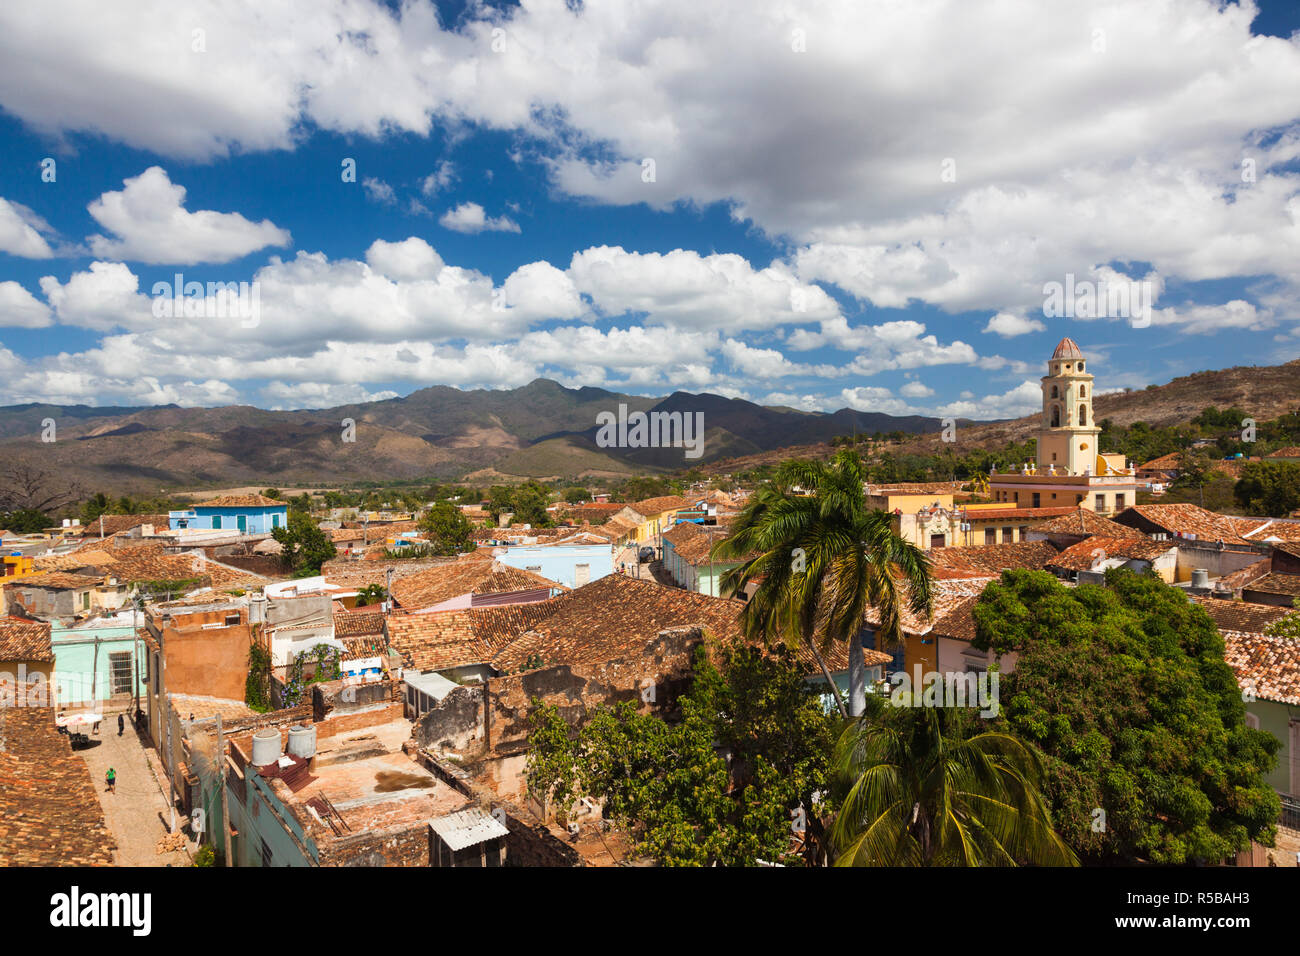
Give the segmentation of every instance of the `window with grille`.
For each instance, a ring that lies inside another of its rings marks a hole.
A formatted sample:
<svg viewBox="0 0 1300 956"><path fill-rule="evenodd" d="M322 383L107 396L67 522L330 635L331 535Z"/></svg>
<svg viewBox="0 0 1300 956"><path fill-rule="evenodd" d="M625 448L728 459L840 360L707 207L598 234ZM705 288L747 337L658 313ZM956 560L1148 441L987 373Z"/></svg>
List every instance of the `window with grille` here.
<svg viewBox="0 0 1300 956"><path fill-rule="evenodd" d="M132 655L128 652L114 652L109 654L111 694L115 696L133 694L132 669Z"/></svg>

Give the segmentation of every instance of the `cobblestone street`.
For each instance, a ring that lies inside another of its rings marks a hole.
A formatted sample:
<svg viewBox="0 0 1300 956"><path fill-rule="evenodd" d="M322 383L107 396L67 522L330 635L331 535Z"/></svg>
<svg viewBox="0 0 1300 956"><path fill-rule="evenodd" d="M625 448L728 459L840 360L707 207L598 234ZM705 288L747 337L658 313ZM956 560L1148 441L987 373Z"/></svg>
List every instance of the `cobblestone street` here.
<svg viewBox="0 0 1300 956"><path fill-rule="evenodd" d="M157 843L167 834L171 816L170 803L162 791L147 756L146 742L128 721L124 735L118 736L116 714L105 714L99 735L92 735L90 746L76 751L88 766L107 822L118 847L114 863L119 866L189 866L190 855L183 851L156 853ZM116 770L116 792L108 792L106 785L106 772L110 766Z"/></svg>

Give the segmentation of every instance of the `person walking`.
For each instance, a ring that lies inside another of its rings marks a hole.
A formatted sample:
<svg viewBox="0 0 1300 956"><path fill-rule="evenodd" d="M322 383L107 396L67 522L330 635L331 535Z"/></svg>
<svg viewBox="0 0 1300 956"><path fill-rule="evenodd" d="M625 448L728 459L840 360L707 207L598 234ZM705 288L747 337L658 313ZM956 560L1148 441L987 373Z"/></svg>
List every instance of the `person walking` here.
<svg viewBox="0 0 1300 956"><path fill-rule="evenodd" d="M118 733L119 737L124 734L125 722L124 714L119 713L118 718Z"/></svg>
<svg viewBox="0 0 1300 956"><path fill-rule="evenodd" d="M114 768L110 767L107 771L106 777L107 783L107 787L109 791L115 793L116 774Z"/></svg>

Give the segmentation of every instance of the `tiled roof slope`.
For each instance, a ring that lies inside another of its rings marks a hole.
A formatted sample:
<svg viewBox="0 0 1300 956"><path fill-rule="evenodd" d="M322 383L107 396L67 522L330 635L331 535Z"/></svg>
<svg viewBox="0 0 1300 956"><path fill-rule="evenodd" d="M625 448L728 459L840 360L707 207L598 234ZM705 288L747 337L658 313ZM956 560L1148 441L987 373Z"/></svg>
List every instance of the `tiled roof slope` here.
<svg viewBox="0 0 1300 956"><path fill-rule="evenodd" d="M486 663L503 647L516 637L539 623L555 611L558 598L547 601L505 606L418 614L395 614L388 618L389 643L418 670L423 671Z"/></svg>
<svg viewBox="0 0 1300 956"><path fill-rule="evenodd" d="M1210 597L1194 596L1193 600L1206 611L1221 631L1262 632L1268 625L1290 613L1290 609Z"/></svg>
<svg viewBox="0 0 1300 956"><path fill-rule="evenodd" d="M496 563L491 564L476 561L431 568L393 582L391 595L404 609L413 610L430 607L465 594L496 594L552 588L563 588L561 584L536 573Z"/></svg>
<svg viewBox="0 0 1300 956"><path fill-rule="evenodd" d="M201 508L272 507L287 506L287 502L266 497L260 494L244 494L242 495L228 495L197 503L192 507Z"/></svg>
<svg viewBox="0 0 1300 956"><path fill-rule="evenodd" d="M1258 529L1263 522L1258 520L1221 515L1188 503L1133 505L1116 517L1117 522L1125 525L1124 516L1138 515L1170 534L1196 535L1197 539L1239 544L1249 542L1243 535Z"/></svg>
<svg viewBox="0 0 1300 956"><path fill-rule="evenodd" d="M0 618L0 662L28 661L47 663L53 663L55 659L52 650L52 624L45 622L25 621L10 617Z"/></svg>
<svg viewBox="0 0 1300 956"><path fill-rule="evenodd" d="M552 613L503 648L491 661L497 669L511 672L520 670L532 658L539 657L547 667L559 664L598 663L628 658L647 646L664 630L680 627L699 627L720 640L740 637L738 618L743 602L712 597L614 573L546 603L555 605Z"/></svg>
<svg viewBox="0 0 1300 956"><path fill-rule="evenodd" d="M1015 543L932 549L928 554L934 568L977 573L988 576L998 576L1003 570L1018 569L1042 570L1057 554L1057 548L1048 541L1024 541Z"/></svg>
<svg viewBox="0 0 1300 956"><path fill-rule="evenodd" d="M1115 538L1095 535L1068 547L1048 561L1048 566L1070 571L1089 570L1097 562L1106 558L1122 558L1128 560L1142 560L1151 561L1173 549L1176 545L1170 541L1158 542L1143 538Z"/></svg>
<svg viewBox="0 0 1300 956"><path fill-rule="evenodd" d="M1050 534L1101 535L1113 538L1128 538L1147 539L1145 535L1139 530L1122 525L1085 508L1076 508L1068 515L1051 520L1035 527L1032 531Z"/></svg>
<svg viewBox="0 0 1300 956"><path fill-rule="evenodd" d="M87 765L71 750L69 738L56 732L53 708L43 707L0 707L0 866L111 866L116 846L107 827Z"/></svg>
<svg viewBox="0 0 1300 956"><path fill-rule="evenodd" d="M1243 690L1250 690L1257 698L1292 705L1300 705L1300 642L1293 639L1274 636L1256 632L1224 631L1226 661L1232 668Z"/></svg>

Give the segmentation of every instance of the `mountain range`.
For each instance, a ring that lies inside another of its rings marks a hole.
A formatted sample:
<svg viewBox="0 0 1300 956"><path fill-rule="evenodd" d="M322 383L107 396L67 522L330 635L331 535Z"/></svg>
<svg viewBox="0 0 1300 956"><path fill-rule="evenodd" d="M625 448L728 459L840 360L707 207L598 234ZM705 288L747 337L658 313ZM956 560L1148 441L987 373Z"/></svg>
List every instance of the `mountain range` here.
<svg viewBox="0 0 1300 956"><path fill-rule="evenodd" d="M843 409L831 414L768 406L718 395L677 392L662 398L628 395L597 388L569 388L544 378L507 390L462 390L446 386L426 387L403 397L316 410L274 411L251 406L195 407L103 407L32 404L0 407L0 456L18 458L93 490L138 495L240 485L325 485L368 479L463 478L483 482L530 477L614 477L649 471L666 471L854 432L899 431L913 434L940 429L940 420L919 416L902 417ZM617 413L621 404L631 412L703 412L706 430L702 456L687 460L684 448L602 448L596 443L598 413Z"/></svg>

